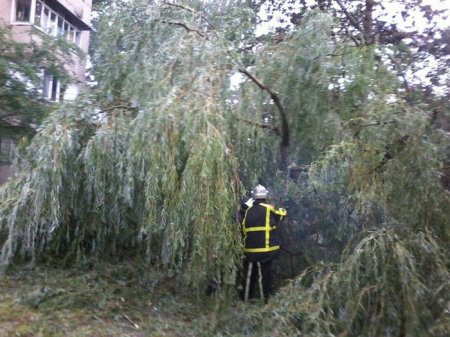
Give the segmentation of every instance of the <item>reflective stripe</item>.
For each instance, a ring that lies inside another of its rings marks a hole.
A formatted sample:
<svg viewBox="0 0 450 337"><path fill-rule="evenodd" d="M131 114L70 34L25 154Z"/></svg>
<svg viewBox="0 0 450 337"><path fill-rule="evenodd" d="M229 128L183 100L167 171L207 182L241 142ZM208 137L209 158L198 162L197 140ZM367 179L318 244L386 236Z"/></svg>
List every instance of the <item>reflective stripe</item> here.
<svg viewBox="0 0 450 337"><path fill-rule="evenodd" d="M286 216L287 212L285 209L281 208L278 209L278 210L271 205L263 203L259 204L265 207L274 213L281 216Z"/></svg>
<svg viewBox="0 0 450 337"><path fill-rule="evenodd" d="M244 252L251 253L271 252L280 249L279 245L274 246L270 246L270 232L278 227L270 225L270 213L272 212L275 214L280 216L280 222L286 214L286 210L281 208L278 210L271 205L263 203L258 204L262 206L266 209L265 222L264 226L254 227L246 227L246 219L248 211L254 206L252 205L246 210L244 218L242 222L242 228L244 235L244 245L247 239L247 233L252 232L265 231L265 238L264 247L258 248L244 248Z"/></svg>
<svg viewBox="0 0 450 337"><path fill-rule="evenodd" d="M278 250L280 249L280 246L278 245L276 246L261 248L244 248L244 252L253 253L268 252Z"/></svg>
<svg viewBox="0 0 450 337"><path fill-rule="evenodd" d="M270 208L266 207L265 227L265 248L269 248L270 246Z"/></svg>
<svg viewBox="0 0 450 337"><path fill-rule="evenodd" d="M248 232L259 231L265 231L267 230L266 226L262 227L254 227L244 228L244 233ZM269 230L273 230L277 228L276 226L273 226L269 227Z"/></svg>

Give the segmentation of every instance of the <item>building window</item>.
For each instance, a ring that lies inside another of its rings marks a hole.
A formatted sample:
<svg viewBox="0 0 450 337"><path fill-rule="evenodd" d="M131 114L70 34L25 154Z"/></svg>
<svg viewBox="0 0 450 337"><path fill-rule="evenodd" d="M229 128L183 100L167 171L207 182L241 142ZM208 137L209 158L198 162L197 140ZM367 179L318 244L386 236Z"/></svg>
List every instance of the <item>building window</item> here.
<svg viewBox="0 0 450 337"><path fill-rule="evenodd" d="M35 17L34 24L38 27L42 29L46 34L56 37L65 38L69 42L73 43L80 46L80 42L81 31L77 29L63 17L53 10L43 2L39 0L36 0L36 4Z"/></svg>
<svg viewBox="0 0 450 337"><path fill-rule="evenodd" d="M34 22L35 24L36 25L41 22L42 18L42 13L43 3L40 1L36 1L35 14Z"/></svg>
<svg viewBox="0 0 450 337"><path fill-rule="evenodd" d="M31 15L32 1L30 0L16 0L15 13L15 21L18 22L31 22Z"/></svg>
<svg viewBox="0 0 450 337"><path fill-rule="evenodd" d="M56 37L57 29L56 31L57 17L58 17L56 13L51 11L50 12L50 16L48 21L47 22L47 27L45 27L48 34Z"/></svg>
<svg viewBox="0 0 450 337"><path fill-rule="evenodd" d="M69 42L73 43L80 46L81 40L81 30L76 28L60 14L55 11L42 1L38 0L15 0L15 22L30 22L50 36L60 38L64 38Z"/></svg>
<svg viewBox="0 0 450 337"><path fill-rule="evenodd" d="M60 101L61 85L60 81L46 70L44 70L43 77L43 97L49 100L50 101L56 102Z"/></svg>
<svg viewBox="0 0 450 337"><path fill-rule="evenodd" d="M13 160L15 152L16 142L13 138L7 137L0 137L0 164L10 164Z"/></svg>

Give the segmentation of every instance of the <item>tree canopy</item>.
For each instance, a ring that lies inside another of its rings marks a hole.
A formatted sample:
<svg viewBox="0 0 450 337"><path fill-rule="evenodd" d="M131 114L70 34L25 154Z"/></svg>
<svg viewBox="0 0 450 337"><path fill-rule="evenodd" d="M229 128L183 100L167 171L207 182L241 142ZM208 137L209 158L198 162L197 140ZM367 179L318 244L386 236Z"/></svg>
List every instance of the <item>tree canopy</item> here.
<svg viewBox="0 0 450 337"><path fill-rule="evenodd" d="M450 203L449 194L440 181L449 145L448 135L434 125L428 103L411 101L400 80L383 56L390 52L375 42L355 46L351 36L333 34L340 23L319 9L305 11L300 24L279 39L270 34L254 46L257 19L253 2L236 0L224 2L178 2L142 1L106 3L98 16L92 59L98 86L73 103L63 105L46 119L37 135L20 156L21 174L0 190L0 225L1 261L4 266L19 260L57 259L68 263L96 256L132 256L147 260L152 267L174 275L181 281L189 283L201 293L213 279L223 295L235 285L241 251L240 230L233 217L240 199L254 183L262 182L272 189L275 201L288 205L289 219L285 225L286 249L303 251L304 260L295 260L297 271L293 282L282 289L270 308L251 313L244 318L261 322L261 334L287 336L293 333L318 336L386 336L421 336L426 331L434 336L443 336L448 329L448 255ZM276 324L266 325L265 315L275 315Z"/></svg>

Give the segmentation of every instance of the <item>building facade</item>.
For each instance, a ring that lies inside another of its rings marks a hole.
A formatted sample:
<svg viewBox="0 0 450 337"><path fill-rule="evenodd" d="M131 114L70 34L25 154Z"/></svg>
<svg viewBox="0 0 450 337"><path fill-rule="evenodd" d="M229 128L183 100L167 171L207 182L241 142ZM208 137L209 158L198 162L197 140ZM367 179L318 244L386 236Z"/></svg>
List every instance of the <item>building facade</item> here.
<svg viewBox="0 0 450 337"><path fill-rule="evenodd" d="M89 47L92 0L0 0L0 24L10 28L11 37L14 41L27 44L40 44L44 36L66 40L70 44L76 45L86 55ZM66 56L71 60L65 64L65 69L73 81L63 88L59 80L46 71L42 70L42 82L40 90L44 99L55 102L74 99L85 85L86 58L78 53L74 52ZM14 137L0 134L0 185L13 173L8 161L13 154L14 142Z"/></svg>
<svg viewBox="0 0 450 337"><path fill-rule="evenodd" d="M0 20L11 28L12 37L15 41L25 43L35 43L39 44L42 34L58 38L64 37L68 42L76 45L86 54L89 47L90 23L92 0L0 0ZM71 57L73 62L65 68L74 81L63 92L59 82L48 74L43 73L43 96L52 101L58 101L61 99L69 100L75 98L85 83L85 71L86 63L85 58L78 56L74 53Z"/></svg>

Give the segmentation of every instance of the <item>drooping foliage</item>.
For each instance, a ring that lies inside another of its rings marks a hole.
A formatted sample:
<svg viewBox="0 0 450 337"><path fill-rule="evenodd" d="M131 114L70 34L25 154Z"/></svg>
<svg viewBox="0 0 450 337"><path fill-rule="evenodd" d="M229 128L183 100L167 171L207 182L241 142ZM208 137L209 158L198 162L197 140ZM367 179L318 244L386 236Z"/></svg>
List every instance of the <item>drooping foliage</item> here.
<svg viewBox="0 0 450 337"><path fill-rule="evenodd" d="M239 186L238 170L231 130L237 127L225 92L229 86L229 75L232 62L224 42L201 32L202 18L185 9L171 6L154 6L140 3L126 6L131 16L122 16L119 9L104 17L100 25L111 25L111 30L98 35L98 53L92 56L97 66L98 89L95 99L88 97L73 105L66 105L47 119L24 158L21 176L3 190L2 207L2 228L4 235L2 259L5 264L16 254L35 257L43 252L67 258L81 257L87 254L121 254L134 248L153 263L185 274L197 284L213 279L230 284L235 282L239 244L238 228L233 224ZM190 34L181 25L191 25L201 26Z"/></svg>
<svg viewBox="0 0 450 337"><path fill-rule="evenodd" d="M31 145L20 158L21 174L0 190L0 222L1 262L6 265L20 258L52 257L70 261L91 256L137 256L203 290L212 280L217 287L235 284L240 254L240 233L233 217L240 197L258 180L272 189L275 201L288 205L289 218L283 229L287 249L302 252L303 259L291 258L291 267L298 276L269 307L258 312L255 321L274 313L280 320L273 326L260 325L270 336L293 333L318 336L343 335L418 335L432 327L438 336L446 324L445 311L448 293L449 194L438 181L449 137L433 127L425 104L412 106L403 96L397 77L383 62L384 48L371 45L356 48L350 41L332 39L335 23L325 13L310 11L300 26L287 33L282 40L267 36L255 49L246 49L256 19L246 1L170 3L136 1L107 5L98 22L92 58L98 83L94 91L72 104L64 105L47 119ZM331 267L316 267L316 261L334 261ZM299 271L309 263L310 269Z"/></svg>
<svg viewBox="0 0 450 337"><path fill-rule="evenodd" d="M38 125L51 108L50 104L40 96L42 70L44 69L54 76L58 77L64 85L70 80L63 66L64 62L69 62L69 52L76 52L68 45L60 41L53 41L37 30L33 32L41 37L42 42L39 46L35 43L29 44L16 42L11 37L11 30L0 20L0 130L3 135L14 136L18 133L24 134L32 132L32 125Z"/></svg>
<svg viewBox="0 0 450 337"><path fill-rule="evenodd" d="M389 230L382 230L372 233L360 241L351 254L346 254L339 265L318 265L307 269L294 281L284 288L274 304L275 319L266 329L280 336L302 335L309 336L383 336L388 335L419 336L425 334L429 336L445 336L448 331L448 318L446 314L446 307L448 300L448 271L443 253L438 244L428 233L420 232L403 238Z"/></svg>

